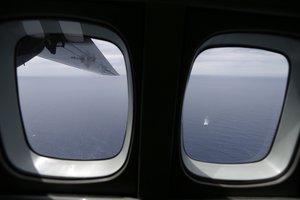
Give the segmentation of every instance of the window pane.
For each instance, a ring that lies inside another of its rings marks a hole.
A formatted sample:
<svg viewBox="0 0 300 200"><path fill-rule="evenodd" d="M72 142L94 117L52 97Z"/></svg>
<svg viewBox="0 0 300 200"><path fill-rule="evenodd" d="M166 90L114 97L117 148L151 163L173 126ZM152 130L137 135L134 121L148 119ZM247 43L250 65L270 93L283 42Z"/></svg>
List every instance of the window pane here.
<svg viewBox="0 0 300 200"><path fill-rule="evenodd" d="M288 75L288 62L285 57L280 54L260 49L246 48L237 48L226 47L222 48L213 48L203 51L195 60L190 76L186 90L184 101L182 119L182 125L183 143L185 151L190 158L204 162L229 164L232 163L242 163L259 161L267 155L271 147L277 128L280 117L284 99Z"/></svg>
<svg viewBox="0 0 300 200"><path fill-rule="evenodd" d="M46 38L32 37L26 37L18 44L16 61L17 65L17 78L21 111L27 139L33 151L44 156L66 159L83 160L90 160L110 158L118 154L122 147L126 131L128 108L128 90L126 70L123 55L119 49L112 43L86 37L77 38L73 36L59 35L47 35Z"/></svg>

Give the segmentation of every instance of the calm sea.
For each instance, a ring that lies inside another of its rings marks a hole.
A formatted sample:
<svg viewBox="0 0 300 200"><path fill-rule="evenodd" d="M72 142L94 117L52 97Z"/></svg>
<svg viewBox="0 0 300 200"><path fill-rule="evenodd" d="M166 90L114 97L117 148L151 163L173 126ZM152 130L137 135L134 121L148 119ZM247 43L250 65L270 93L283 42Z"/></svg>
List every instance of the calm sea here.
<svg viewBox="0 0 300 200"><path fill-rule="evenodd" d="M33 150L38 153L47 156L68 159L103 159L113 157L119 152L122 147L126 129L128 108L127 81L125 76L118 76L114 77L106 76L93 76L89 77L20 77L18 82L19 84L19 94L22 114L28 140Z"/></svg>
<svg viewBox="0 0 300 200"><path fill-rule="evenodd" d="M285 94L286 80L282 78L268 77L231 77L192 76L186 92L182 121L182 126L184 146L186 152L191 158L205 162L222 163L240 163L257 161L265 157L269 150L276 132L278 123L281 113L284 96Z"/></svg>
<svg viewBox="0 0 300 200"><path fill-rule="evenodd" d="M106 76L102 77L91 77L19 77L19 91L23 119L29 143L33 150L43 155L67 159L79 159L84 160L109 158L116 155L122 147L127 123L128 103L126 76L114 77ZM268 152L274 137L281 112L285 89L285 79L277 78L247 78L196 76L192 76L187 91L185 100L182 120L183 142L186 153L194 159L207 162L222 163L233 163L252 162L263 158Z"/></svg>

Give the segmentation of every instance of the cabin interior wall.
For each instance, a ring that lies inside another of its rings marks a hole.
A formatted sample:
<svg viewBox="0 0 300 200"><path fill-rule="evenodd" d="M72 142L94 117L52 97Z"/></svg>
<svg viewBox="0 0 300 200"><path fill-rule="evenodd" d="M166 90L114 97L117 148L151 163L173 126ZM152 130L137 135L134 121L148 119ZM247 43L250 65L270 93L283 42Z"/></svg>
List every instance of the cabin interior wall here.
<svg viewBox="0 0 300 200"><path fill-rule="evenodd" d="M10 20L46 18L82 20L102 24L111 28L118 33L127 45L131 60L134 90L134 116L132 145L127 164L123 171L115 179L91 180L80 182L73 181L48 182L36 177L31 177L15 171L8 163L2 145L0 156L0 195L46 195L50 193L70 195L93 195L138 197L142 199L183 198L197 198L212 197L225 198L229 196L266 197L299 197L300 173L299 175L300 165L296 166L294 171L285 181L266 186L244 187L228 187L218 183L208 184L197 178L191 178L184 168L180 156L180 120L183 97L190 66L198 47L207 39L216 34L228 32L253 32L277 34L300 39L300 33L298 29L300 17L292 6L284 9L282 13L278 8L281 4L275 3L274 9L258 1L247 9L247 4L231 2L236 8L230 9L221 2L209 3L202 1L198 3L192 1L170 3L166 1L150 3L146 1L95 1L89 0L84 3L64 0L38 2L30 1L22 2L12 1L0 8L0 23ZM290 8L293 12L289 13Z"/></svg>

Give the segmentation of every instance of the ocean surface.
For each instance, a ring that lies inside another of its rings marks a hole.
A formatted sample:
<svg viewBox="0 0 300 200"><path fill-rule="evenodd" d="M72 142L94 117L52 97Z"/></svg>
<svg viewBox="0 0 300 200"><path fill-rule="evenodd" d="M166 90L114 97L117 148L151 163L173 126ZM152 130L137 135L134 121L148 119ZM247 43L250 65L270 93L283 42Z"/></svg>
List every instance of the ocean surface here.
<svg viewBox="0 0 300 200"><path fill-rule="evenodd" d="M24 126L29 143L31 147L36 153L50 157L66 159L77 159L82 160L105 159L117 155L122 147L126 130L128 109L128 96L127 81L125 76L101 76L79 77L25 77L19 76L18 81L20 103Z"/></svg>
<svg viewBox="0 0 300 200"><path fill-rule="evenodd" d="M19 77L18 83L21 109L28 142L33 150L42 155L65 159L77 159L81 160L104 159L116 156L122 147L126 129L128 109L127 85L125 76L114 77L104 76L100 77L95 76L91 77ZM286 80L282 78L274 78L232 77L191 76L185 98L182 120L182 136L185 151L191 158L205 162L222 163L240 163L257 161L266 156L272 144L280 116L285 93Z"/></svg>
<svg viewBox="0 0 300 200"><path fill-rule="evenodd" d="M271 146L277 129L285 94L286 83L286 79L274 77L249 77L209 76L192 76L188 85L185 98L183 111L182 122L183 142L186 153L193 159L205 162L218 163L244 163L257 161L265 157L268 153Z"/></svg>

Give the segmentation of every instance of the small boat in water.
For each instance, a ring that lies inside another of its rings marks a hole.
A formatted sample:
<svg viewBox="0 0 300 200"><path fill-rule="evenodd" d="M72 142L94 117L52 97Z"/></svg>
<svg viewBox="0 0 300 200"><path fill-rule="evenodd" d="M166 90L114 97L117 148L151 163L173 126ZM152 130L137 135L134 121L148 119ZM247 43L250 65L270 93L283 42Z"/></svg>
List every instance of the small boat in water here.
<svg viewBox="0 0 300 200"><path fill-rule="evenodd" d="M209 119L206 117L204 120L204 121L203 125L206 126L208 126L209 122Z"/></svg>

